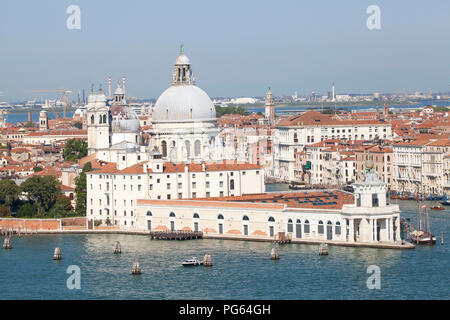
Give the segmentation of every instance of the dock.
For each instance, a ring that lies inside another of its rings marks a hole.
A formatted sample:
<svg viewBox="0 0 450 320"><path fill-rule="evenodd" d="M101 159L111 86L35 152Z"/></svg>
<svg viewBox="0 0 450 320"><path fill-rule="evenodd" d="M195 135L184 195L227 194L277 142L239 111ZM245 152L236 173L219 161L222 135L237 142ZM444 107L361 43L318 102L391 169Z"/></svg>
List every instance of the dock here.
<svg viewBox="0 0 450 320"><path fill-rule="evenodd" d="M185 240L202 239L203 237L203 232L199 231L186 231L180 230L182 231L154 231L150 232L150 236L153 241L153 239L162 240Z"/></svg>

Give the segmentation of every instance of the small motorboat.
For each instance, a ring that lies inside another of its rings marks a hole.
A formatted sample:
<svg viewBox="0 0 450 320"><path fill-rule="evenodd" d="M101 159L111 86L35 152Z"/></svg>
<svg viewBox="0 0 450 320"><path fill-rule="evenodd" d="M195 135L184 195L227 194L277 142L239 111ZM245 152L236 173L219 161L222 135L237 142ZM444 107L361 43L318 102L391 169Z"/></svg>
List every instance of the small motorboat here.
<svg viewBox="0 0 450 320"><path fill-rule="evenodd" d="M203 264L203 262L198 260L194 257L191 259L189 259L183 262L182 265L183 266L198 266Z"/></svg>
<svg viewBox="0 0 450 320"><path fill-rule="evenodd" d="M445 210L445 208L443 206L439 205L435 206L434 206L429 209L433 210Z"/></svg>
<svg viewBox="0 0 450 320"><path fill-rule="evenodd" d="M294 190L299 190L306 189L306 185L305 182L298 182L294 181L289 185L289 189Z"/></svg>

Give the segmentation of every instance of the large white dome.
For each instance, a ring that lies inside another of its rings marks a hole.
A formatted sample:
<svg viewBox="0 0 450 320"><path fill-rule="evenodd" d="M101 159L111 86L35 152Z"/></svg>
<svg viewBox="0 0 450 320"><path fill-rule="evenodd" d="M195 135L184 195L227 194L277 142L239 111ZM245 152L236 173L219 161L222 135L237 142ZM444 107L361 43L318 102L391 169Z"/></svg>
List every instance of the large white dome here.
<svg viewBox="0 0 450 320"><path fill-rule="evenodd" d="M157 121L160 120L202 120L215 119L216 117L215 107L210 98L202 89L194 85L176 85L169 88L160 95L155 105L153 113L153 119Z"/></svg>

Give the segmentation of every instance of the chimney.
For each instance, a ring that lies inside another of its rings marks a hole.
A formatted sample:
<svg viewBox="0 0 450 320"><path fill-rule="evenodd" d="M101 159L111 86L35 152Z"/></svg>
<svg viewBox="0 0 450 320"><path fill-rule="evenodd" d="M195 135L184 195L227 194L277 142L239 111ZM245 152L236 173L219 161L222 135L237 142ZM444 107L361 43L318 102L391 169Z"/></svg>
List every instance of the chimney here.
<svg viewBox="0 0 450 320"><path fill-rule="evenodd" d="M31 123L31 112L28 112L28 122Z"/></svg>
<svg viewBox="0 0 450 320"><path fill-rule="evenodd" d="M126 79L124 75L122 78L123 89L122 87L124 96L126 95L126 88L125 83L126 85Z"/></svg>

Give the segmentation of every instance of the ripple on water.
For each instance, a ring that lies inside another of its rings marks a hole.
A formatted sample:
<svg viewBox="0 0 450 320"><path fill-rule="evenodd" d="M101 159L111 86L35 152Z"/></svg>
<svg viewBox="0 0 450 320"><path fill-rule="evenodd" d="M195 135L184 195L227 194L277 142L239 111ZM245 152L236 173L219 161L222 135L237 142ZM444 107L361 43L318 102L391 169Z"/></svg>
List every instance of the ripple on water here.
<svg viewBox="0 0 450 320"><path fill-rule="evenodd" d="M448 266L450 257L448 246L418 247L413 250L402 250L340 247L329 246L329 256L318 256L318 245L291 244L278 247L281 258L278 262L269 260L272 243L205 239L189 241L163 241L151 240L145 236L119 235L43 235L13 238L13 250L0 250L0 282L3 288L1 299L421 299L425 291L428 299L449 299L450 275ZM78 265L81 269L81 290L68 290L66 284L68 276L66 270L69 265ZM368 275L366 271L369 265L378 265L381 271L381 290L368 290L366 284ZM432 213L429 218L436 234L449 231L449 213ZM194 256L201 260L206 252L211 254L215 265L211 268L203 267L186 268L181 266L181 262ZM414 218L416 203L404 202L402 206L403 215ZM141 262L143 273L139 276L131 276L131 266L136 259ZM58 246L62 248L63 260L53 261L53 249ZM113 254L114 241L120 241L123 254Z"/></svg>

